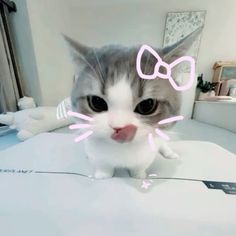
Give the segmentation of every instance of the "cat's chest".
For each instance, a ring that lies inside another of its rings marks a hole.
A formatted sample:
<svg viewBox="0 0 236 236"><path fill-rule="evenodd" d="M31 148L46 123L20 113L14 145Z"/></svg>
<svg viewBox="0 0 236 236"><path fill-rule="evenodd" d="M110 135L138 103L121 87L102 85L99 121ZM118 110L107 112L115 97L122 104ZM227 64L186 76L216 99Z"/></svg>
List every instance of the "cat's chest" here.
<svg viewBox="0 0 236 236"><path fill-rule="evenodd" d="M102 162L111 165L123 167L132 166L136 164L140 164L153 161L157 154L157 152L153 152L150 147L147 141L136 143L122 144L110 143L99 140L94 139L86 140L85 145L86 152L90 160L93 162L101 164Z"/></svg>

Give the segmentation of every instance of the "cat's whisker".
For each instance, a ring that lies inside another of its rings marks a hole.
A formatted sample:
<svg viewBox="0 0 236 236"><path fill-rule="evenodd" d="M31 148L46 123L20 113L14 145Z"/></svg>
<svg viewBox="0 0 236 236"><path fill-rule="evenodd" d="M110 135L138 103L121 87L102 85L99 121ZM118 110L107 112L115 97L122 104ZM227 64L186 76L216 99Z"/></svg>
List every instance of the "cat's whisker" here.
<svg viewBox="0 0 236 236"><path fill-rule="evenodd" d="M89 124L73 124L75 125L71 125L70 124L69 129L73 129L71 130L76 129L82 129L89 128L92 126Z"/></svg>
<svg viewBox="0 0 236 236"><path fill-rule="evenodd" d="M153 137L152 133L149 133L148 137L148 141L152 151L155 151L155 146Z"/></svg>
<svg viewBox="0 0 236 236"><path fill-rule="evenodd" d="M75 117L80 119L90 121L94 121L94 119L93 118L80 113L75 112L71 111L68 111L67 114L69 116Z"/></svg>
<svg viewBox="0 0 236 236"><path fill-rule="evenodd" d="M81 57L81 60L85 62L88 66L95 74L97 76L99 76L97 77L102 79L97 72L85 57Z"/></svg>
<svg viewBox="0 0 236 236"><path fill-rule="evenodd" d="M87 138L91 135L92 135L93 131L89 130L91 131L88 131L81 135L77 137L76 137L74 141L77 142L79 142Z"/></svg>
<svg viewBox="0 0 236 236"><path fill-rule="evenodd" d="M169 136L159 129L157 128L156 127L155 131L159 136L165 140L170 140Z"/></svg>
<svg viewBox="0 0 236 236"><path fill-rule="evenodd" d="M179 115L181 116L176 116L165 119L162 120L157 123L160 124L160 125L169 123L181 120L185 119L184 118L184 116L183 116ZM167 141L170 140L170 137L161 130L157 128L156 127L155 131L157 134L158 135L163 139ZM148 141L152 151L156 150L155 149L155 146L153 137L152 133L149 133L148 136Z"/></svg>
<svg viewBox="0 0 236 236"><path fill-rule="evenodd" d="M92 70L98 78L99 80L99 77L102 81L103 79L98 73L95 69L88 61L86 58L82 57L81 60L82 60L88 65L91 70L92 68Z"/></svg>
<svg viewBox="0 0 236 236"><path fill-rule="evenodd" d="M146 72L147 67L150 57L151 54L149 53L147 57L147 58L144 68L144 74L146 74L147 70Z"/></svg>
<svg viewBox="0 0 236 236"><path fill-rule="evenodd" d="M184 118L184 116L183 116L179 115L181 116L176 116L165 119L162 120L157 123L160 124L160 125L169 123L181 120L185 119ZM170 137L161 130L157 128L156 127L155 131L157 134L158 135L163 139L167 141L170 140ZM153 137L151 133L149 133L148 138L149 144L151 148L151 150L154 150L154 144Z"/></svg>
<svg viewBox="0 0 236 236"><path fill-rule="evenodd" d="M97 62L98 64L100 77L103 79L104 82L104 77L102 71L101 65L99 59L98 59L96 51L93 49L93 52L95 56Z"/></svg>
<svg viewBox="0 0 236 236"><path fill-rule="evenodd" d="M181 116L176 116L165 119L162 120L157 123L161 125L164 124L165 124L177 121L185 119L184 118L184 116L183 116L179 115Z"/></svg>

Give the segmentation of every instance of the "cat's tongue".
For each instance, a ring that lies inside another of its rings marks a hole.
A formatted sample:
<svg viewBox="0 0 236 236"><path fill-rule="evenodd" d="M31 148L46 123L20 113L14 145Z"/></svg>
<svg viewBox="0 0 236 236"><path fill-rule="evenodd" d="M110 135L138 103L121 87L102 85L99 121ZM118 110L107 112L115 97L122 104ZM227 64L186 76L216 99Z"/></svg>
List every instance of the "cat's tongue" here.
<svg viewBox="0 0 236 236"><path fill-rule="evenodd" d="M138 128L134 125L128 125L124 127L119 129L112 134L111 138L116 141L122 143L131 141L134 137L136 133L137 129Z"/></svg>

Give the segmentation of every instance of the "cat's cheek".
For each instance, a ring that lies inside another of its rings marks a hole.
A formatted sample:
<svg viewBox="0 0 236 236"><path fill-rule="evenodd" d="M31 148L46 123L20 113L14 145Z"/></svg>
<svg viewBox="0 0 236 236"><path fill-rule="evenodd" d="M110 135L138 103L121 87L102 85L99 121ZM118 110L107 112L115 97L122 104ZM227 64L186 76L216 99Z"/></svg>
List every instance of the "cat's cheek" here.
<svg viewBox="0 0 236 236"><path fill-rule="evenodd" d="M133 141L139 141L145 139L147 137L147 133L145 132L142 131L144 130L138 129L135 136Z"/></svg>
<svg viewBox="0 0 236 236"><path fill-rule="evenodd" d="M112 130L110 126L109 127L108 116L106 113L100 113L102 114L98 114L94 115L93 129L92 129L94 133L94 136L104 138L110 138L111 134L112 134Z"/></svg>
<svg viewBox="0 0 236 236"><path fill-rule="evenodd" d="M148 135L149 132L147 128L143 125L139 119L135 118L134 117L132 124L136 126L137 126L137 131L135 135L134 140L135 141L142 139L143 137Z"/></svg>
<svg viewBox="0 0 236 236"><path fill-rule="evenodd" d="M135 141L138 141L143 140L143 141L148 139L148 137L149 133L153 133L154 131L154 127L149 126L140 122L139 121L138 129L135 137Z"/></svg>

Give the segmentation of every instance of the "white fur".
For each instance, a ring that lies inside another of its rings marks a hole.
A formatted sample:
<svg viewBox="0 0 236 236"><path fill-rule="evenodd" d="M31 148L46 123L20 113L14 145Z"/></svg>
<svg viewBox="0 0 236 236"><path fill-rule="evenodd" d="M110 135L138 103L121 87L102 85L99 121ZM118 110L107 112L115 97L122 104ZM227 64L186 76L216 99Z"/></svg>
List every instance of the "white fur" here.
<svg viewBox="0 0 236 236"><path fill-rule="evenodd" d="M132 177L142 178L146 178L146 170L154 160L158 151L168 158L176 158L179 156L173 152L162 139L155 137L156 150L154 151L150 148L147 137L149 132L153 132L153 128L141 123L135 115L133 111L133 105L132 92L130 86L124 78L112 87L108 89L108 97L107 101L109 109L108 112L99 113L94 116L94 121L92 124L94 134L85 140L85 148L89 159L96 169L95 174L95 178L107 178L113 176L115 168L120 167L128 168ZM135 137L130 143L118 143L110 138L114 131L111 127L123 127L129 124L132 124L138 127Z"/></svg>

